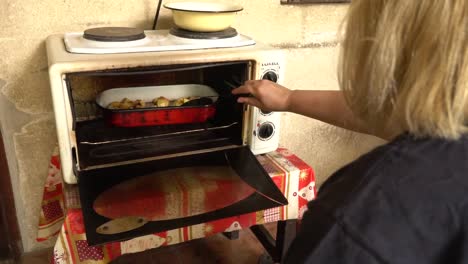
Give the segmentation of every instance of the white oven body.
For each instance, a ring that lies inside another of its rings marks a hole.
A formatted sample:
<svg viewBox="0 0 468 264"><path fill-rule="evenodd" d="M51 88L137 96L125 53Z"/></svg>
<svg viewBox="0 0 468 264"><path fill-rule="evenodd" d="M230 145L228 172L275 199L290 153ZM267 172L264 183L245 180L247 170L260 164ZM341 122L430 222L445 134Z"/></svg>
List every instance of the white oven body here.
<svg viewBox="0 0 468 264"><path fill-rule="evenodd" d="M238 61L252 61L250 79L258 80L266 78L275 79L280 85L284 79L285 57L283 51L261 44L246 47L176 51L133 53L111 54L82 54L70 53L65 50L63 35L52 35L47 40L47 50L49 65L49 72L60 154L63 176L66 183L73 184L77 183L75 171L77 153L73 153L76 148L76 136L73 127L72 108L65 78L66 74L77 72L144 67L150 67L168 65ZM246 106L246 113L244 117L243 138L244 145L248 145L253 154L257 155L273 151L277 148L279 143L280 113L264 113L260 109Z"/></svg>

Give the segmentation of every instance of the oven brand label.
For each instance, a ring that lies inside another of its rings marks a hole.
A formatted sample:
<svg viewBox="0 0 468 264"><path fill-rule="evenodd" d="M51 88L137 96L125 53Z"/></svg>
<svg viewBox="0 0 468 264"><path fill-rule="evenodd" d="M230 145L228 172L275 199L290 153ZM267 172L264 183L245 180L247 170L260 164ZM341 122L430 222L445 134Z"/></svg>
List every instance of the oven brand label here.
<svg viewBox="0 0 468 264"><path fill-rule="evenodd" d="M263 66L261 67L274 66L279 66L279 63L277 62L267 62L269 63L264 63L260 64Z"/></svg>

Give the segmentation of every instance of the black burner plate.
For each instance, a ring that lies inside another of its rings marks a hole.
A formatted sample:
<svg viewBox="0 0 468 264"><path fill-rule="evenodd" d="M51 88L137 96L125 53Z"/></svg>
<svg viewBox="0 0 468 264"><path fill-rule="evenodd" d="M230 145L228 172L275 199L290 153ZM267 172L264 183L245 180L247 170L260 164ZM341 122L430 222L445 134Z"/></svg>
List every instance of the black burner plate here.
<svg viewBox="0 0 468 264"><path fill-rule="evenodd" d="M222 31L210 32L198 32L190 31L175 27L170 30L170 34L171 34L178 37L194 39L218 39L229 38L234 37L238 35L237 31L233 28L231 27L227 29Z"/></svg>
<svg viewBox="0 0 468 264"><path fill-rule="evenodd" d="M83 36L85 39L98 41L109 42L113 42L132 41L142 39L146 37L143 30L135 28L123 27L102 27L98 28L93 28L85 30Z"/></svg>

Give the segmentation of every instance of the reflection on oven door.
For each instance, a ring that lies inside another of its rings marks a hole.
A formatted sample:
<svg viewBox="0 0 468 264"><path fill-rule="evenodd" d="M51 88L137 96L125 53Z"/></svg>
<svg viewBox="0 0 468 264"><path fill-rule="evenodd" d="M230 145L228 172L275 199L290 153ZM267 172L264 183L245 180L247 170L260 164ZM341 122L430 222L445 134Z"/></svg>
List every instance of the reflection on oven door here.
<svg viewBox="0 0 468 264"><path fill-rule="evenodd" d="M159 172L128 180L112 187L99 195L93 205L94 210L100 215L113 220L98 227L96 231L102 234L116 234L141 227L143 223L188 217L197 215L221 209L240 201L255 193L255 189L241 180L229 166L218 166L216 167L196 167L180 168Z"/></svg>
<svg viewBox="0 0 468 264"><path fill-rule="evenodd" d="M80 172L78 182L88 244L92 246L175 229L246 214L284 205L288 203L284 196L247 146L242 147L188 155L85 171Z"/></svg>

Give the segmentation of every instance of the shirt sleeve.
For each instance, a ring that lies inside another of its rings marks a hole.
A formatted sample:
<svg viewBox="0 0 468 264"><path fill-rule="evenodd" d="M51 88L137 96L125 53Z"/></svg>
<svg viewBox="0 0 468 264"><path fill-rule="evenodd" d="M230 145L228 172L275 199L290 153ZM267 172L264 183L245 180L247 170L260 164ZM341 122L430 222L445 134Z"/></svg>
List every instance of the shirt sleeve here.
<svg viewBox="0 0 468 264"><path fill-rule="evenodd" d="M291 245L284 259L283 263L288 264L302 264L300 263L313 264L329 263L338 264L360 264L364 263L369 264L378 264L385 263L362 245L358 240L349 235L343 227L323 208L319 205L310 204L309 214L304 217L299 234Z"/></svg>

